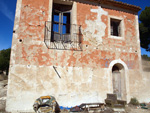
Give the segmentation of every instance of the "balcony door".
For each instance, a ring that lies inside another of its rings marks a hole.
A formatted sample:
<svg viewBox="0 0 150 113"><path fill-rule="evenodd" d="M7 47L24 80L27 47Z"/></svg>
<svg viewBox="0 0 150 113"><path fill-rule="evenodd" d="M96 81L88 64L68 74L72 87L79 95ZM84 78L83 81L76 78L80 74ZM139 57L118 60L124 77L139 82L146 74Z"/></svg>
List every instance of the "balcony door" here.
<svg viewBox="0 0 150 113"><path fill-rule="evenodd" d="M71 15L70 13L70 9L69 11L63 10L65 9L61 10L63 7L65 5L59 5L62 6L61 8L55 7L53 8L57 8L53 10L53 14L52 21L53 19L52 24L52 26L53 30L52 28L53 35L52 37L53 41L57 41L55 42L60 41L67 42L71 40L70 35L70 25L71 27L70 20Z"/></svg>

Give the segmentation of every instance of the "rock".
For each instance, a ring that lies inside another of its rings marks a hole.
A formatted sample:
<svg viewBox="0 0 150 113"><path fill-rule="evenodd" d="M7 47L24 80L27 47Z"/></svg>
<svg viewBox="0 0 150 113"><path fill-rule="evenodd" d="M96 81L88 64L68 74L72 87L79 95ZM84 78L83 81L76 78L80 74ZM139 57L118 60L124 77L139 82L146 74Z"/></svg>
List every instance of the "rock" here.
<svg viewBox="0 0 150 113"><path fill-rule="evenodd" d="M101 113L114 113L114 110L111 108L107 107L105 110L100 112Z"/></svg>
<svg viewBox="0 0 150 113"><path fill-rule="evenodd" d="M0 81L4 80L4 78L1 74L0 77Z"/></svg>
<svg viewBox="0 0 150 113"><path fill-rule="evenodd" d="M4 113L6 105L6 98L7 90L7 86L8 80L2 80L4 81L0 81L0 113Z"/></svg>
<svg viewBox="0 0 150 113"><path fill-rule="evenodd" d="M7 100L0 100L0 111L5 111L6 101Z"/></svg>

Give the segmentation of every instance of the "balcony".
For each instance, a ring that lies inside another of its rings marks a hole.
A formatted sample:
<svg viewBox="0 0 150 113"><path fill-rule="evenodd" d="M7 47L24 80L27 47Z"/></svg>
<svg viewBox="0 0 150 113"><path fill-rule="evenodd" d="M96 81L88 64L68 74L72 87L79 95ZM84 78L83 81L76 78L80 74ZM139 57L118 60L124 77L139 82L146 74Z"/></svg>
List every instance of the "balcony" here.
<svg viewBox="0 0 150 113"><path fill-rule="evenodd" d="M80 26L73 24L65 25L61 23L54 23L47 21L45 23L45 32L44 41L48 49L54 49L63 50L67 50L82 51L82 41L81 26Z"/></svg>

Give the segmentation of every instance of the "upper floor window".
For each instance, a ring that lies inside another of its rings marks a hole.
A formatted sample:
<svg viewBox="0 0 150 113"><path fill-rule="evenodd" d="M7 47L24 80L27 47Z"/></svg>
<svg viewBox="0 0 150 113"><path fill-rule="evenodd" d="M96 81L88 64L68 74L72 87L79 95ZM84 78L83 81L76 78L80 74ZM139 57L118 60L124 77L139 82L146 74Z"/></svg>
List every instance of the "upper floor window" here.
<svg viewBox="0 0 150 113"><path fill-rule="evenodd" d="M109 19L109 38L120 39L124 39L124 24L123 21L124 23L123 19L122 19L118 17L116 17L110 16Z"/></svg>
<svg viewBox="0 0 150 113"><path fill-rule="evenodd" d="M78 51L82 50L82 40L81 25L77 25L76 20L76 7L74 3L70 1L55 0L54 2L53 0L53 6L52 10L51 21L46 21L45 24L45 32L44 41L47 47L47 48L51 49L68 50L73 50Z"/></svg>
<svg viewBox="0 0 150 113"><path fill-rule="evenodd" d="M71 20L70 22L71 16L71 11L72 7L71 5L67 5L59 4L54 3L53 6L52 22L52 35L51 40L52 42L56 41L54 42L63 41L65 43L70 42L71 40L70 34L71 30L70 32L71 28Z"/></svg>
<svg viewBox="0 0 150 113"><path fill-rule="evenodd" d="M114 36L121 36L121 20L113 19L111 18L110 22L111 20L111 35Z"/></svg>

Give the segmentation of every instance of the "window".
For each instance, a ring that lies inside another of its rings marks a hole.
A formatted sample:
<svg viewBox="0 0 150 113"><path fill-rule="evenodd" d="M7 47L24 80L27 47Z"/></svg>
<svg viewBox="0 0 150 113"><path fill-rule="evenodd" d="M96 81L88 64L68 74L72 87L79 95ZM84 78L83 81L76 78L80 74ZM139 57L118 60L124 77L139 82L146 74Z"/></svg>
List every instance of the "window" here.
<svg viewBox="0 0 150 113"><path fill-rule="evenodd" d="M45 25L44 40L45 43L47 48L51 49L66 50L71 50L78 51L82 50L82 42L81 25L78 25L76 21L76 15L77 17L76 10L76 5L75 3L71 1L55 0L53 1L51 1L50 8L52 4L52 9L50 9L49 14L50 17L51 15L51 19L49 16L48 20L50 21L45 21Z"/></svg>
<svg viewBox="0 0 150 113"><path fill-rule="evenodd" d="M55 42L53 41L57 42L61 41L65 43L70 42L71 40L70 34L71 30L70 32L71 25L70 21L71 13L72 6L71 5L67 5L59 4L54 3L53 6L52 22L52 35L51 42Z"/></svg>
<svg viewBox="0 0 150 113"><path fill-rule="evenodd" d="M119 17L109 16L109 23L108 21L109 30L108 28L109 38L118 39L124 39L124 20L123 19Z"/></svg>
<svg viewBox="0 0 150 113"><path fill-rule="evenodd" d="M111 35L114 36L121 36L121 20L113 19L109 20L111 21Z"/></svg>

